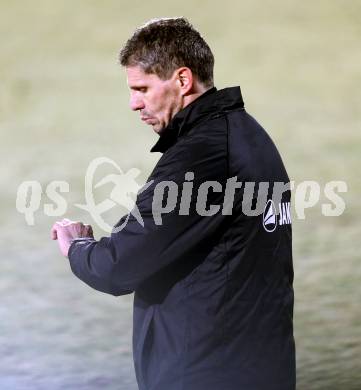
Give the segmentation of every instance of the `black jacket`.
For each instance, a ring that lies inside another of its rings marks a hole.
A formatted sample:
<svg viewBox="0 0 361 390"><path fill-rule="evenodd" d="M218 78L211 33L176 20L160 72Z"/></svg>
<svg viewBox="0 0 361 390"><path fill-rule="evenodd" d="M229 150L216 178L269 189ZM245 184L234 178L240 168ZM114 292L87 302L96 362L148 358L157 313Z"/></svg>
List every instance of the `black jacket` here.
<svg viewBox="0 0 361 390"><path fill-rule="evenodd" d="M152 150L163 153L149 178L154 183L138 195L136 203L144 222L144 228L131 213L128 223L122 230L99 240L75 240L70 247L69 258L73 273L90 286L102 292L118 295L134 292L133 352L137 379L140 390L291 390L295 388L295 351L293 333L293 274L290 218L289 213L290 191L285 191L279 203L263 203L261 213L249 217L242 207L247 205L243 188L236 189L232 209L223 206L227 178L236 177L238 182L256 182L256 187L262 182L290 182L277 149L262 127L245 111L239 87L218 90L212 88L176 115ZM177 204L173 210L162 215L162 224L156 224L152 215L153 199L156 186L162 181L174 181L173 188L178 188ZM182 215L180 203L186 172L194 172L193 188L188 215ZM219 182L209 188L202 207L197 206L197 191L205 181ZM255 207L256 191L248 204ZM266 202L273 193L266 192ZM116 226L120 226L125 220L124 216Z"/></svg>

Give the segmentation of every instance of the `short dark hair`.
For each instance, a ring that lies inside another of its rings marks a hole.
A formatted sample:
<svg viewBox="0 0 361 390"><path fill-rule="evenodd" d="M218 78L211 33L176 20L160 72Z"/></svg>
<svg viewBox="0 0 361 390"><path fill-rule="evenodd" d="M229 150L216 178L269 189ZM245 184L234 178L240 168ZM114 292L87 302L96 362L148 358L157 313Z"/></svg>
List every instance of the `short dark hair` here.
<svg viewBox="0 0 361 390"><path fill-rule="evenodd" d="M208 45L202 37L185 18L181 17L169 18L152 19L144 25L136 29L133 35L127 42L120 52L119 59L121 65L126 66L140 66L145 73L152 73L164 80L169 79L174 71L178 68L183 66L188 67L205 86L209 87L213 86L213 77L214 57L212 52Z"/></svg>

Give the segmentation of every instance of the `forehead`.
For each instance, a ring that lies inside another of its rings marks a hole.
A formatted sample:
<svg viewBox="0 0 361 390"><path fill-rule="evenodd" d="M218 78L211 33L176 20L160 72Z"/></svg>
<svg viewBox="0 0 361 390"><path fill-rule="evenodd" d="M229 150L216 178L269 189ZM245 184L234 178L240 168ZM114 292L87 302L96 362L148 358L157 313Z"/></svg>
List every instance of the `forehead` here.
<svg viewBox="0 0 361 390"><path fill-rule="evenodd" d="M130 67L126 67L126 71L128 86L131 88L137 88L142 86L149 85L162 82L162 81L157 75L153 74L145 73L141 67L139 66L128 66Z"/></svg>

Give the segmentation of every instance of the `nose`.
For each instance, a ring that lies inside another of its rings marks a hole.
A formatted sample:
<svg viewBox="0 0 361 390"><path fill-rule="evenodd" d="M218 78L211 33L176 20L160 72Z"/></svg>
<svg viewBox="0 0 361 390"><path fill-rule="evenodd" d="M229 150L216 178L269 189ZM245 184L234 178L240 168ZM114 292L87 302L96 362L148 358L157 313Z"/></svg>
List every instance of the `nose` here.
<svg viewBox="0 0 361 390"><path fill-rule="evenodd" d="M130 106L131 110L135 111L140 110L145 108L144 102L140 95L136 93L132 93L130 99Z"/></svg>

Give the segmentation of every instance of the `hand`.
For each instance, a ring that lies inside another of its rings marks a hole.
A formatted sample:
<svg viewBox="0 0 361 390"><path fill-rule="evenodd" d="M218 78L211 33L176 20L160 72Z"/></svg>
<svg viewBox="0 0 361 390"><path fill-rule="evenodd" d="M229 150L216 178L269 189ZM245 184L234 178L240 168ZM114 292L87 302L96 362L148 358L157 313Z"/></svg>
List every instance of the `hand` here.
<svg viewBox="0 0 361 390"><path fill-rule="evenodd" d="M58 240L59 247L61 252L64 256L68 257L68 253L71 242L74 238L89 237L94 239L92 227L89 225L78 222L72 221L68 219L63 219L62 221L58 221L52 226L51 233L51 238L54 240Z"/></svg>

